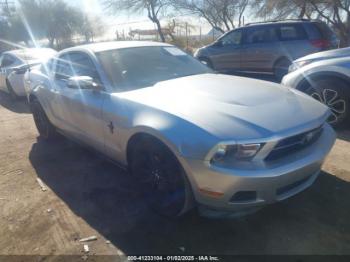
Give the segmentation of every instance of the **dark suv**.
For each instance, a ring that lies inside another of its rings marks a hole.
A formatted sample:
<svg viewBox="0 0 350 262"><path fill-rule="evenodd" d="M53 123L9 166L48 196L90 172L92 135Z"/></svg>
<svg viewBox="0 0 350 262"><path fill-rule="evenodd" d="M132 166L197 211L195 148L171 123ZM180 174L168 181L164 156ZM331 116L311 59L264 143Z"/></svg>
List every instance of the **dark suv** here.
<svg viewBox="0 0 350 262"><path fill-rule="evenodd" d="M245 26L231 31L225 34L213 43L196 51L195 57L214 69L220 71L266 72L275 74L276 78L280 80L288 72L288 68L292 61L303 56L313 53L330 49L337 48L338 44L338 40L334 32L323 22L316 20L295 20L275 21L260 23L249 24Z"/></svg>

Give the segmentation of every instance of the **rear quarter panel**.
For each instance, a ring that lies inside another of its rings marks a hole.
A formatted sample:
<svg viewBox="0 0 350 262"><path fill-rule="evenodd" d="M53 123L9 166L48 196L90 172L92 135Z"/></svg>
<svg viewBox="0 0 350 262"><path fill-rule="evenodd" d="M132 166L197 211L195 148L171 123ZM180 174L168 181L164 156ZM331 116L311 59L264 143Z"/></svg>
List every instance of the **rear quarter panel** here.
<svg viewBox="0 0 350 262"><path fill-rule="evenodd" d="M38 99L49 119L56 127L58 123L56 119L54 116L55 115L53 110L51 106L54 94L55 94L55 90L53 86L54 84L50 77L45 74L39 70L33 70L29 73L28 77L30 78L29 88L30 90L28 95L33 95Z"/></svg>
<svg viewBox="0 0 350 262"><path fill-rule="evenodd" d="M19 96L26 96L26 93L24 83L24 74L15 74L13 71L8 77L8 81L10 82L11 86L16 94Z"/></svg>

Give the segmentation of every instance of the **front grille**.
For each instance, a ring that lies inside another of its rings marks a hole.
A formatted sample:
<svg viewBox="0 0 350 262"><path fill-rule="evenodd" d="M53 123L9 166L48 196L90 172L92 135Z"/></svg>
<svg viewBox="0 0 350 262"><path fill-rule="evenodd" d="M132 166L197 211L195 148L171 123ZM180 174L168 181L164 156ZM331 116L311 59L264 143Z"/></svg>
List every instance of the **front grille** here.
<svg viewBox="0 0 350 262"><path fill-rule="evenodd" d="M294 153L299 151L309 146L318 140L318 139L321 135L323 130L322 126L319 127L300 134L283 139L277 143L275 147L265 159L267 161L272 161L286 156L286 155Z"/></svg>
<svg viewBox="0 0 350 262"><path fill-rule="evenodd" d="M231 197L230 202L234 202L251 201L255 201L257 197L257 192L255 191L240 191L236 193Z"/></svg>
<svg viewBox="0 0 350 262"><path fill-rule="evenodd" d="M290 191L300 186L308 181L311 177L312 176L309 176L305 178L297 181L295 182L280 188L278 188L276 192L278 196L282 195L289 192Z"/></svg>

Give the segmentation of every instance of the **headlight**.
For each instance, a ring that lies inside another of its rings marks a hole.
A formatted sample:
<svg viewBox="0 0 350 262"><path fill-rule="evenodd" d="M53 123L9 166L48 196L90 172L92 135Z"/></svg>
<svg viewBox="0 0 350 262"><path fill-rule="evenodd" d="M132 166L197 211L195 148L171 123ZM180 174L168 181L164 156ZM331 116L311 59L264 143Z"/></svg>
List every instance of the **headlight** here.
<svg viewBox="0 0 350 262"><path fill-rule="evenodd" d="M293 72L299 69L300 68L305 66L313 62L313 60L305 60L303 61L293 62L291 66L289 68L289 72Z"/></svg>
<svg viewBox="0 0 350 262"><path fill-rule="evenodd" d="M230 145L226 145L222 144L218 146L211 160L212 163L223 163L228 161L237 160L246 161L250 160L255 157L258 152L262 148L263 144L255 143L253 144L246 144Z"/></svg>

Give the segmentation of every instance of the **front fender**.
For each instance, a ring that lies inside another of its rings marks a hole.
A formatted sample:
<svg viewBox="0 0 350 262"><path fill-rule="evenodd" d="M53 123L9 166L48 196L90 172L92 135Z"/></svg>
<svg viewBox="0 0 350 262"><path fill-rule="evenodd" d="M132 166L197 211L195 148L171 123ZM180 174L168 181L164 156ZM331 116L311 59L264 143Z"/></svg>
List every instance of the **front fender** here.
<svg viewBox="0 0 350 262"><path fill-rule="evenodd" d="M109 147L119 148L116 152L120 161L125 165L127 162L127 147L129 142L132 137L138 134L148 134L160 140L177 156L198 159L204 159L210 149L218 143L217 138L201 128L179 117L163 111L150 107L136 103L113 97L111 102L106 101L104 113L106 120L113 120L117 128L116 132L118 135L116 140L110 141L115 145L106 145Z"/></svg>
<svg viewBox="0 0 350 262"><path fill-rule="evenodd" d="M337 64L328 64L324 65L321 60L320 62L313 63L287 75L283 80L283 84L287 85L302 91L303 87L309 82L315 79L323 77L332 77L341 79L347 82L350 82L350 63L344 64L345 63Z"/></svg>

